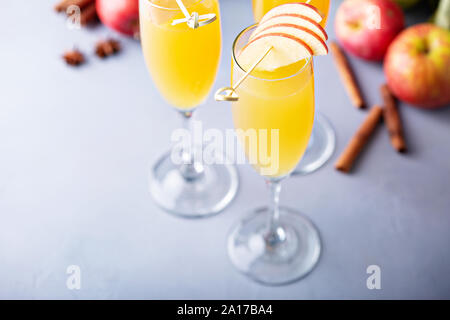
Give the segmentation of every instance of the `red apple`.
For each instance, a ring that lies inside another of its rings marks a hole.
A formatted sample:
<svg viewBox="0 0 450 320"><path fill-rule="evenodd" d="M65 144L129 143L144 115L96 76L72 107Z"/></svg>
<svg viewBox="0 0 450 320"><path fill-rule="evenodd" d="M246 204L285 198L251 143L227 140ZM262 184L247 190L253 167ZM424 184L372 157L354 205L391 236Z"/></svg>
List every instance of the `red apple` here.
<svg viewBox="0 0 450 320"><path fill-rule="evenodd" d="M342 3L337 12L335 23L335 28L337 37L344 49L357 56L364 59L376 61L382 60L386 52L389 45L398 33L404 28L405 24L404 15L400 7L393 0L347 0Z"/></svg>
<svg viewBox="0 0 450 320"><path fill-rule="evenodd" d="M389 87L394 94L400 99L414 105L425 108L436 108L450 104L450 32L432 24L425 23L418 25L412 26L401 33L392 43L388 50L384 64L384 69Z"/></svg>
<svg viewBox="0 0 450 320"><path fill-rule="evenodd" d="M98 15L103 24L123 34L131 36L136 36L139 32L139 0L96 0L96 7Z"/></svg>

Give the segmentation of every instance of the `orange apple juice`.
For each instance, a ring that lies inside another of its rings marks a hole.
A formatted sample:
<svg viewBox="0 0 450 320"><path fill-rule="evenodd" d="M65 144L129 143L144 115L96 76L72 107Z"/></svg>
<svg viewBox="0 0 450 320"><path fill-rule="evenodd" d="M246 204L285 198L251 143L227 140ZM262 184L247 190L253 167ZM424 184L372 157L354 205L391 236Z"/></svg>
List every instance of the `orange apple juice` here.
<svg viewBox="0 0 450 320"><path fill-rule="evenodd" d="M190 13L196 12L200 15L212 13L216 14L217 20L207 25L194 29L190 28L186 23L175 25L171 24L174 19L181 19L185 17L174 0L140 0L140 34L143 51L146 63L155 84L166 100L175 107L182 110L193 109L205 100L214 82L219 64L221 52L221 35L220 16L218 0L182 0Z"/></svg>
<svg viewBox="0 0 450 320"><path fill-rule="evenodd" d="M299 2L308 2L304 0L296 0L298 1L290 0L253 0L253 8L254 18L256 22L259 22L266 13L273 8L282 4L288 3ZM330 0L311 0L309 3L318 9L322 14L324 18L321 23L322 27L326 26L330 5Z"/></svg>
<svg viewBox="0 0 450 320"><path fill-rule="evenodd" d="M282 177L288 174L294 169L305 152L312 130L314 118L314 82L312 58L272 71L259 72L255 70L236 90L240 99L232 104L233 121L236 129L247 130L254 130L258 139L256 146L258 155L254 163L250 162L259 173L270 178ZM260 158L261 148L267 148L262 152L270 154L273 162L274 152L278 152L278 163L276 168L268 173L263 174L262 169L267 168L268 164L262 162ZM238 64L234 61L232 80L234 84L243 76L244 72ZM246 135L241 142L250 161L252 151L249 139ZM272 129L278 130L278 141L277 145L278 151L274 149L271 132ZM261 135L265 130L267 134Z"/></svg>

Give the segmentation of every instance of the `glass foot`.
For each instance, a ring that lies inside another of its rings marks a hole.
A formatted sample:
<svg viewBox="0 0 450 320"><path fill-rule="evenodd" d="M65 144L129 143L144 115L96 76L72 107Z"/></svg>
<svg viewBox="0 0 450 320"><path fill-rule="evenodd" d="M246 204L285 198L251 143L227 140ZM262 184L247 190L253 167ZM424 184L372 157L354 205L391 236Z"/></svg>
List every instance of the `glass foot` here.
<svg viewBox="0 0 450 320"><path fill-rule="evenodd" d="M237 193L239 182L238 174L236 168L232 165L213 164L202 166L202 174L195 178L191 179L187 179L181 173L179 166L174 165L169 152L164 155L153 167L150 174L150 192L157 204L168 212L180 217L189 218L201 218L216 214L225 208L233 199Z"/></svg>
<svg viewBox="0 0 450 320"><path fill-rule="evenodd" d="M318 113L313 129L310 141L306 151L303 157L293 173L293 175L305 175L314 172L326 163L331 157L335 149L336 139L334 130L330 123L322 113Z"/></svg>
<svg viewBox="0 0 450 320"><path fill-rule="evenodd" d="M255 281L268 285L280 285L290 283L300 279L309 273L317 263L321 252L321 244L319 234L312 222L300 213L284 207L280 207L279 227L277 233L282 235L283 241L272 244L267 236L267 227L271 214L268 208L262 208L255 211L233 228L228 240L228 252L232 262L237 269Z"/></svg>

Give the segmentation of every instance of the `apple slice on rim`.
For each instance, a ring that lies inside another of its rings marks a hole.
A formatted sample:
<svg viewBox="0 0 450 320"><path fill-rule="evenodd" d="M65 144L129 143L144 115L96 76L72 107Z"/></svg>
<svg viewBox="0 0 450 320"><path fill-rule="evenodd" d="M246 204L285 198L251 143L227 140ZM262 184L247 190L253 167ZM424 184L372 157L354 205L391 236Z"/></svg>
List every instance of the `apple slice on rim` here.
<svg viewBox="0 0 450 320"><path fill-rule="evenodd" d="M272 48L268 55L260 62L256 68L256 70L272 71L277 69L294 63L312 56L314 52L308 44L300 38L291 34L283 32L274 32L256 36L256 37L252 40L243 48L238 57L238 61L240 65L244 70L248 70L255 62L255 59L265 52Z"/></svg>
<svg viewBox="0 0 450 320"><path fill-rule="evenodd" d="M254 38L257 34L270 26L274 25L283 24L292 24L304 27L309 29L319 36L324 41L328 40L328 36L326 32L321 25L310 18L305 16L300 15L290 13L292 14L284 14L276 15L260 23L253 33L250 39Z"/></svg>
<svg viewBox="0 0 450 320"><path fill-rule="evenodd" d="M319 36L315 33L309 29L295 24L277 24L275 25L271 25L265 28L258 33L255 38L259 37L266 34L280 33L284 34L288 34L295 37L301 39L305 43L312 49L314 55L318 56L321 55L328 55L328 48L324 40Z"/></svg>
<svg viewBox="0 0 450 320"><path fill-rule="evenodd" d="M264 22L272 17L284 14L293 14L305 16L311 19L317 23L320 23L323 19L322 15L319 10L315 7L309 4L303 3L286 3L288 4L283 4L276 7L267 12L263 17L260 23Z"/></svg>

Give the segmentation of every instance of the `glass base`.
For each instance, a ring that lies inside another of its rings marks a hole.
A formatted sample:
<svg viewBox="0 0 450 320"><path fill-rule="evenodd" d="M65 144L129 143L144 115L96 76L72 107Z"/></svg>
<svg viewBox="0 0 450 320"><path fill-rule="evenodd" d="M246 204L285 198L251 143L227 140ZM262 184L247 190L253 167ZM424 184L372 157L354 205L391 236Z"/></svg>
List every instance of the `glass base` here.
<svg viewBox="0 0 450 320"><path fill-rule="evenodd" d="M174 165L171 158L171 154L169 151L154 165L150 174L150 192L157 204L166 211L180 217L189 218L200 218L210 216L218 213L226 207L233 199L237 193L239 182L238 174L236 168L232 165L213 164L209 165L203 165L203 171L201 175L194 179L187 179L180 173L179 166Z"/></svg>
<svg viewBox="0 0 450 320"><path fill-rule="evenodd" d="M293 173L295 175L305 175L314 172L325 164L331 157L335 149L336 139L334 130L330 123L322 113L318 113L313 129L310 141L306 151L303 157Z"/></svg>
<svg viewBox="0 0 450 320"><path fill-rule="evenodd" d="M297 211L280 206L279 224L281 228L277 229L277 234L282 233L283 241L279 242L274 246L268 241L267 228L271 213L268 208L262 208L255 211L233 228L228 240L228 252L231 260L237 269L255 281L268 285L280 285L290 283L300 279L308 274L314 267L318 261L321 250L321 245L319 233L311 221Z"/></svg>

